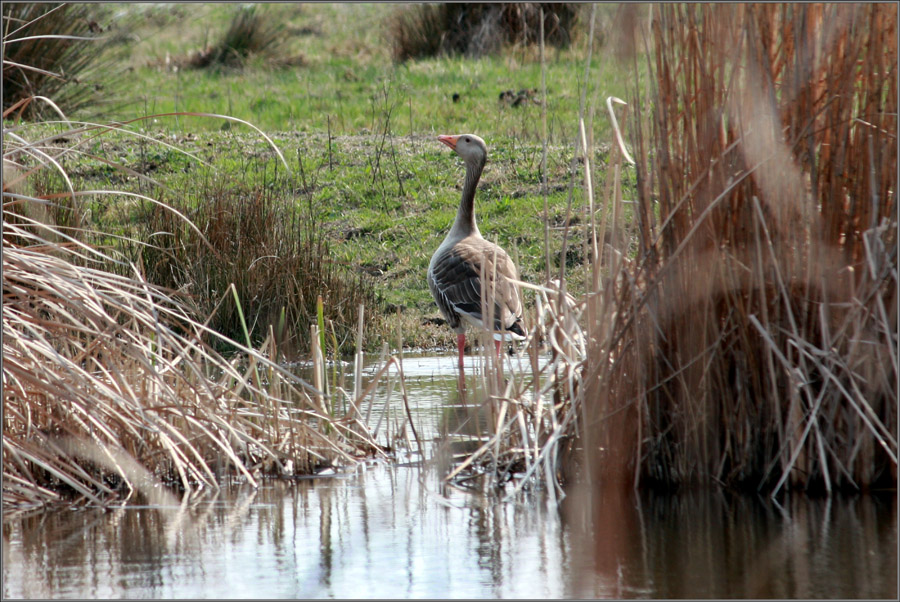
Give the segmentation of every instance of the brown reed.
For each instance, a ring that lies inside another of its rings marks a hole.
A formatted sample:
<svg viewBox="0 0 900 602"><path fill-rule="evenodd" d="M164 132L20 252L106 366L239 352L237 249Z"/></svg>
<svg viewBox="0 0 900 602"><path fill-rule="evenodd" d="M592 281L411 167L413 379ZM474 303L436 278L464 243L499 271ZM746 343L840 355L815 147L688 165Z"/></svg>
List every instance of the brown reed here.
<svg viewBox="0 0 900 602"><path fill-rule="evenodd" d="M326 463L354 461L355 450L374 449L373 441L320 412L312 400L313 388L268 358L276 356L272 337L258 351L230 342L243 351L244 360L229 360L216 353L205 340L217 336L170 293L145 281L136 268L130 278L80 264L86 259L105 262L111 259L63 234L61 243L49 240L36 233L50 229L47 225L20 225L3 220L3 376L4 508L45 504L65 500L104 504L131 498L136 492L152 498L155 484L163 482L188 492L205 487L217 488L217 478L234 472L254 484L262 473L304 474ZM7 200L3 209L8 217L16 201Z"/></svg>
<svg viewBox="0 0 900 602"><path fill-rule="evenodd" d="M667 487L715 483L776 493L784 488L826 491L896 487L898 384L897 241L897 25L895 8L884 5L756 5L656 5L651 10L648 56L652 85L650 104L635 95L635 144L638 174L636 224L641 248L635 262L603 265L619 277L605 280L587 311L590 344L579 398L585 403L581 459L595 483Z"/></svg>
<svg viewBox="0 0 900 602"><path fill-rule="evenodd" d="M365 427L351 416L336 417L315 400L320 392L278 364L279 340L271 323L259 347L252 347L243 306L235 284L223 285L222 297L232 299L243 337L230 340L199 318L185 296L148 281L146 271L106 248L85 241L109 239L112 233L93 231L68 218L61 224L55 218L83 210L83 198L124 192L76 190L60 164L59 155L100 132L125 129L120 125L72 127L64 135L74 146L57 149L42 139L29 141L26 127L4 129L2 360L3 432L3 509L28 508L56 503L111 504L138 498L148 503L166 502L168 491L179 489L190 495L202 488L217 488L220 478L235 474L254 485L263 474L290 475L311 473L321 466L350 463L379 449ZM209 253L216 253L208 238L178 210L143 195L130 194L172 216L169 227L189 231ZM43 194L32 184L41 173L55 170L67 184L68 192ZM215 350L225 346L234 353L228 359Z"/></svg>

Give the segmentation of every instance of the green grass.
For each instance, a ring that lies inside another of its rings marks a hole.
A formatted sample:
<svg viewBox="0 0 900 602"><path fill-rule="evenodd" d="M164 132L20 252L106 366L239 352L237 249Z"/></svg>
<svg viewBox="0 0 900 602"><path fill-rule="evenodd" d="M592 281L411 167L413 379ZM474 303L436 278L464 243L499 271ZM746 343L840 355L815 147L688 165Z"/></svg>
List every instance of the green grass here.
<svg viewBox="0 0 900 602"><path fill-rule="evenodd" d="M535 48L514 49L502 55L474 60L439 58L393 65L389 57L389 42L382 38L387 11L383 5L267 5L263 12L284 22L289 33L285 53L304 57L304 66L284 68L270 67L261 59L244 70L198 70L173 67L183 58L213 42L225 30L236 6L199 5L196 9L174 4L167 21L162 9L141 5L120 8L125 15L153 14L132 54L133 70L117 82L110 82L112 93L131 101L122 118L175 111L192 111L225 114L250 121L265 131L326 132L330 126L334 134L361 134L378 132L389 110L391 131L399 135L432 131L469 131L539 140L540 106L531 103L515 109L498 103L499 93L508 89L540 88L540 66ZM583 66L584 41L567 51L548 50L548 107L551 141L568 142L574 137ZM591 93L599 100L611 94L626 97L629 83L627 73L598 52L593 55ZM213 122L201 125L180 121L173 130L221 127ZM598 140L609 131L605 119L596 123ZM456 104L451 99L455 92L461 96Z"/></svg>
<svg viewBox="0 0 900 602"><path fill-rule="evenodd" d="M457 157L435 140L438 133L477 133L488 141L490 155L475 204L482 234L507 248L519 262L523 279L541 282L545 271L543 208L540 183L542 105L532 102L515 108L497 100L502 90L541 87L541 68L536 48L513 48L499 56L478 59L440 58L393 65L386 40L380 39L385 8L368 5L267 5L264 9L294 32L285 47L287 53L304 56L304 65L276 69L260 58L241 70L199 70L172 67L223 33L236 7L225 5L115 6L126 21L139 23L129 72L109 85L110 93L129 100L120 113L103 118L122 121L172 112L200 112L227 115L251 122L271 136L291 166L290 185L275 183L285 170L263 138L245 126L215 118L177 116L140 121L130 127L196 155L211 168L158 144L114 133L92 143L87 151L154 179L162 189L86 156L73 159L65 166L77 187L131 190L165 199L201 199L198 193L211 178L242 189L273 188L307 209L329 238L330 260L352 273L362 272L374 283L379 301L374 318L391 317L375 329L385 338L393 337L397 308L415 323L423 316L438 316L424 279L429 259L451 224L458 204L463 168ZM547 71L548 156L547 173L552 269L558 271L566 211L586 45L583 38L566 51L548 50ZM589 106L600 107L608 94L627 98L632 82L601 48L595 48L588 87ZM131 232L142 218L139 203L122 202L132 210L115 209L107 198L90 214L109 232ZM405 328L404 339L410 345L451 344L449 329ZM596 145L605 149L613 139L605 112L586 115ZM580 284L581 239L569 234L570 285ZM581 168L574 175L573 221L585 223ZM606 152L597 151L594 163L601 166ZM380 340L367 340L368 348L378 348ZM598 17L598 29L608 21Z"/></svg>
<svg viewBox="0 0 900 602"><path fill-rule="evenodd" d="M129 76L141 81L121 81L120 90L133 101L122 117L179 111L225 114L249 121L266 131L331 132L338 134L378 133L389 117L390 130L399 135L432 131L463 131L492 133L539 141L541 106L530 103L514 108L498 102L501 91L540 88L540 65L535 62L511 67L507 58L492 57L475 60L437 58L408 65L358 66L350 58L330 58L325 63L296 68L274 69L265 67L241 72L222 72L181 69L174 73L150 68L137 69ZM583 67L574 63L552 64L548 70L548 95L549 131L551 142L560 143L573 139L578 108L577 79ZM609 84L595 90L601 95L625 96L628 88L611 75ZM174 127L175 131L219 127L210 123L203 126L181 122ZM596 124L598 137L606 136L609 130L605 120ZM453 93L459 94L459 103L452 102ZM601 64L597 60L593 70L599 71ZM132 89L144 91L132 95Z"/></svg>

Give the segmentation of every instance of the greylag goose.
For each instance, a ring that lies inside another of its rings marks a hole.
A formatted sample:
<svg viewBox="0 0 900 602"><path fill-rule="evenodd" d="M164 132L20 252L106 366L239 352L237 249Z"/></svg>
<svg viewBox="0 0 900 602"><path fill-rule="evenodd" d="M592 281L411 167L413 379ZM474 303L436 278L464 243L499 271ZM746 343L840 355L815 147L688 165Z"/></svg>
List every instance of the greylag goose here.
<svg viewBox="0 0 900 602"><path fill-rule="evenodd" d="M466 168L465 180L457 216L449 232L432 257L428 268L427 279L430 290L442 314L456 334L460 371L463 367L466 325L471 325L477 328L484 328L482 291L489 295L493 292L494 301L492 311L488 307L488 315L493 314L492 332L498 355L502 341L507 339L522 340L526 335L522 319L523 309L519 290L513 281L519 279L515 265L503 249L483 238L476 224L474 210L475 191L487 159L486 145L480 137L468 134L454 136L440 135L438 140L452 149L462 158Z"/></svg>

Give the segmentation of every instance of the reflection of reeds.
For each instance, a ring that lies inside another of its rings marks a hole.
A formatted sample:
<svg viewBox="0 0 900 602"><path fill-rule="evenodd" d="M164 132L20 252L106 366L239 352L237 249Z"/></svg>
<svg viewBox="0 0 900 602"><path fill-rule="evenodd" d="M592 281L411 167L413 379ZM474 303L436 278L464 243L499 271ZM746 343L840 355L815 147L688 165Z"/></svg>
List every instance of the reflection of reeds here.
<svg viewBox="0 0 900 602"><path fill-rule="evenodd" d="M781 486L866 487L882 481L896 483L897 441L897 330L896 205L897 61L895 13L883 5L777 5L665 6L654 9L653 30L651 136L640 145L637 223L641 245L636 265L613 290L618 312L612 322L603 311L589 312L594 325L611 324L610 337L592 338L583 391L590 417L585 431L596 437L588 461L602 478L667 486L695 482L713 482L778 490Z"/></svg>

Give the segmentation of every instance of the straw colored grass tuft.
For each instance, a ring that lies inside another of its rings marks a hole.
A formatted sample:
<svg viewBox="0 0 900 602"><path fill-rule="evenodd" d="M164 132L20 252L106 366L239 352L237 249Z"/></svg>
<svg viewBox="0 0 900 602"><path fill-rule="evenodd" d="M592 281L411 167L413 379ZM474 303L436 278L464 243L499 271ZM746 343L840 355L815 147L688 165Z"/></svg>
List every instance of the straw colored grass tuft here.
<svg viewBox="0 0 900 602"><path fill-rule="evenodd" d="M4 221L3 291L4 506L51 502L65 492L97 504L128 498L151 477L189 491L199 487L217 487L217 478L233 472L254 483L261 473L302 474L335 462L347 462L368 445L365 438L335 426L330 437L323 434L323 425L332 423L332 418L319 412L309 393L313 389L266 358L275 349L268 340L261 351L246 349L243 361L227 361L203 341L215 336L169 293L145 282L137 272L130 278L78 264L101 256L74 243L52 243L27 229ZM12 236L33 244L21 245L6 242Z"/></svg>
<svg viewBox="0 0 900 602"><path fill-rule="evenodd" d="M107 504L139 497L149 504L160 501L160 482L189 493L205 488L216 488L220 478L234 474L255 485L262 474L286 475L307 474L323 466L348 463L379 450L366 430L352 415L339 419L320 402L322 393L277 364L279 342L271 325L257 347L251 348L246 318L234 284L223 285L222 295L230 295L242 327L244 344L221 335L197 315L184 296L149 282L138 265L83 241L112 239L109 233L91 231L73 219L62 224L55 218L84 209L84 199L104 191L78 192L60 165L59 156L70 149L50 147L45 140L27 141L21 128L4 130L2 367L3 371L3 508L30 507L58 502ZM64 180L69 192L41 194L34 184L37 173L55 172ZM176 218L168 224L174 230L185 228L209 244L193 223L172 207L141 197ZM68 130L63 136L76 140L92 127ZM235 354L228 359L215 350L227 346Z"/></svg>

